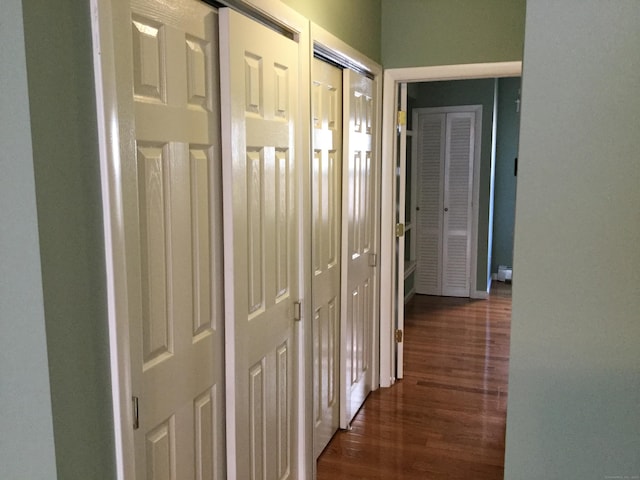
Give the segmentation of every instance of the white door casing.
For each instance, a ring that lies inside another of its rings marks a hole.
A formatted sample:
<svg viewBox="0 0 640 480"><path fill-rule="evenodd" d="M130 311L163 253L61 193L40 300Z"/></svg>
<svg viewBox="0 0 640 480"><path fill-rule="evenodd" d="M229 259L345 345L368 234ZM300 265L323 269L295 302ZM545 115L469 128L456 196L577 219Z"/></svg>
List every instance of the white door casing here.
<svg viewBox="0 0 640 480"><path fill-rule="evenodd" d="M297 185L298 151L295 147L296 131L299 127L297 98L298 78L298 45L293 41L234 11L221 8L221 73L224 195L225 201L225 252L228 261L225 265L227 320L226 338L228 465L230 479L292 479L296 448L293 431L297 428L294 407L299 390L293 373L297 355L294 337L294 312L298 294L299 264L298 260Z"/></svg>
<svg viewBox="0 0 640 480"><path fill-rule="evenodd" d="M312 98L313 147L312 166L312 262L313 269L312 290L313 353L313 424L314 461L320 455L339 426L340 301L341 231L342 145L342 70L318 59L313 59L311 92Z"/></svg>
<svg viewBox="0 0 640 480"><path fill-rule="evenodd" d="M343 346L343 358L341 362L343 389L341 396L341 428L347 428L372 388L372 370L373 332L377 321L376 258L377 200L378 196L377 163L375 156L375 127L374 82L367 77L351 70L344 69L344 96L345 140L343 170L343 233L342 265L342 311L341 342Z"/></svg>
<svg viewBox="0 0 640 480"><path fill-rule="evenodd" d="M407 83L403 83L398 87L399 112L403 112L403 120L398 122L399 133L397 139L398 143L397 156L397 223L403 225L403 230L406 230L406 190L407 152ZM404 287L405 281L405 236L404 231L402 236L396 238L396 270L395 274L396 282L396 331L404 332L404 305L405 291ZM396 358L403 358L403 341L396 339ZM397 362L395 375L397 379L403 379L403 363Z"/></svg>
<svg viewBox="0 0 640 480"><path fill-rule="evenodd" d="M474 168L479 132L479 123L481 116L481 106L432 109L415 109L414 117L417 133L418 174L417 230L418 240L416 276L416 292L423 294L470 297L472 271L471 267L473 228Z"/></svg>
<svg viewBox="0 0 640 480"><path fill-rule="evenodd" d="M488 78L516 77L522 75L522 61L505 62L428 66L386 69L384 75L382 127L381 184L381 229L380 252L380 278L389 278L394 272L394 214L396 193L394 183L395 176L394 139L396 128L396 93L398 84L404 82L420 82ZM381 387L389 387L394 383L395 364L404 360L394 355L393 331L395 327L395 293L389 289L381 288L380 293L380 364L379 379ZM476 292L476 269L478 193L479 173L479 162L476 162L475 180L474 224L473 228L471 289L475 298L484 298L485 292ZM480 293L484 296L475 297Z"/></svg>
<svg viewBox="0 0 640 480"><path fill-rule="evenodd" d="M154 0L134 0L131 5L131 43L135 138L135 151L123 158L122 203L124 210L130 333L132 395L138 399L139 427L134 432L136 478L155 479L186 478L224 478L223 379L223 336L221 180L217 40L217 12L196 0L179 1L180 15L176 15L162 2Z"/></svg>

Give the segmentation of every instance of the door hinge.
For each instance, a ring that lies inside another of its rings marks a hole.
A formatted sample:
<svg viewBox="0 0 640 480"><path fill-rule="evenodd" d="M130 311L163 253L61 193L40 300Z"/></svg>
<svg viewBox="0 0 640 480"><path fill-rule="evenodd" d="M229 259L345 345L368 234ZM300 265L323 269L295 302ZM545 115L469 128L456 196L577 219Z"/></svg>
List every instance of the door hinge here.
<svg viewBox="0 0 640 480"><path fill-rule="evenodd" d="M396 329L395 334L395 339L396 343L402 343L403 341L403 330L399 329Z"/></svg>
<svg viewBox="0 0 640 480"><path fill-rule="evenodd" d="M405 230L404 228L404 224L400 223L397 223L395 227L395 233L396 237L403 237L404 235Z"/></svg>
<svg viewBox="0 0 640 480"><path fill-rule="evenodd" d="M369 266L372 267L376 267L377 265L377 254L375 253L370 253L369 256Z"/></svg>
<svg viewBox="0 0 640 480"><path fill-rule="evenodd" d="M397 114L397 123L398 127L406 125L406 111L398 111Z"/></svg>
<svg viewBox="0 0 640 480"><path fill-rule="evenodd" d="M294 320L297 321L301 321L301 312L302 310L301 305L301 301L297 301L293 303L294 315Z"/></svg>
<svg viewBox="0 0 640 480"><path fill-rule="evenodd" d="M137 396L133 396L132 398L133 418L133 429L135 430L139 429L139 400Z"/></svg>

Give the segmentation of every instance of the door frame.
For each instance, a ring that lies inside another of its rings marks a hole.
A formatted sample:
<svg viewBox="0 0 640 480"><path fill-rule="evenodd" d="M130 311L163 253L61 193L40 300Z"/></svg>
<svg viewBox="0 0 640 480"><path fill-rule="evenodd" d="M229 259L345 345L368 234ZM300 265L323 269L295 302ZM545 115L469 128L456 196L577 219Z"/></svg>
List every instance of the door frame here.
<svg viewBox="0 0 640 480"><path fill-rule="evenodd" d="M427 66L388 69L384 71L382 135L381 231L380 260L380 278L393 278L397 262L394 251L395 229L395 165L396 161L394 152L397 91L400 83L508 77L522 76L522 61L506 62ZM393 284L387 288L381 288L380 293L380 386L388 387L395 383L396 360L394 331L395 311L400 307L395 301ZM471 293L476 293L476 278L471 278Z"/></svg>
<svg viewBox="0 0 640 480"><path fill-rule="evenodd" d="M130 41L130 32L118 31L119 25L129 25L128 18L130 5L128 0L90 0L94 78L103 218L105 256L111 388L116 476L117 480L135 480L135 466L131 400L131 370L129 343L128 295L126 277L127 265L125 251L121 179L121 130L131 127L133 98L126 100L122 85L131 82L129 72L118 71L116 53L123 48L122 42ZM295 138L302 156L310 152L310 129L303 127L310 116L309 71L309 21L300 14L277 0L221 0L220 2L252 18L264 21L288 33L298 43L299 77L299 111L301 126ZM312 418L306 407L307 378L306 332L304 326L310 320L310 301L303 302L302 320L297 327L296 340L298 371L294 371L303 386L296 401L295 413L300 419L294 439L299 450L294 468L300 478L308 478L311 471L312 443L306 441L308 434L307 417ZM308 161L301 161L299 170L300 194L300 245L307 245L311 238L309 217L310 205L310 173ZM310 298L311 260L305 249L300 248L299 292L302 298ZM232 319L225 306L225 329Z"/></svg>

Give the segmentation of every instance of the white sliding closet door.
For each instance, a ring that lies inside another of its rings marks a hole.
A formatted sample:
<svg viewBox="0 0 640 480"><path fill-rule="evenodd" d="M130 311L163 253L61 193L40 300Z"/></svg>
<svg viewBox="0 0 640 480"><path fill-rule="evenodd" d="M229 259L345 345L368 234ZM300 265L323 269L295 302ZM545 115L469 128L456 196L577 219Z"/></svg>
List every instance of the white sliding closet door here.
<svg viewBox="0 0 640 480"><path fill-rule="evenodd" d="M164 1L136 0L131 3L130 31L131 51L120 59L123 66L132 65L134 119L119 118L121 125L135 136L135 155L123 157L122 203L125 216L127 286L130 321L131 382L134 405L134 442L136 479L225 478L223 360L221 175L219 117L217 12L205 4L190 0L179 0L169 9Z"/></svg>
<svg viewBox="0 0 640 480"><path fill-rule="evenodd" d="M318 457L339 427L340 297L341 238L342 138L342 88L343 74L341 69L317 59L313 59L312 71L313 156L312 179L312 252L313 278L312 282L313 344L314 460Z"/></svg>
<svg viewBox="0 0 640 480"><path fill-rule="evenodd" d="M221 9L221 67L224 183L225 191L225 224L226 278L231 282L226 288L227 324L226 339L228 459L229 478L246 479L292 479L296 448L294 437L298 425L293 409L300 390L294 371L297 354L294 335L295 302L299 300L298 213L298 168L300 152L294 145L300 123L298 117L298 43L230 9Z"/></svg>
<svg viewBox="0 0 640 480"><path fill-rule="evenodd" d="M468 297L470 293L471 277L471 258L473 182L477 115L482 115L475 109L471 111L460 111L460 107L453 112L439 111L432 113L427 109L418 109L414 114L414 123L417 132L418 192L416 217L417 225L416 292L423 294Z"/></svg>
<svg viewBox="0 0 640 480"><path fill-rule="evenodd" d="M343 248L342 307L342 330L343 358L341 362L343 387L343 396L341 400L341 426L346 429L372 388L372 361L374 325L378 317L376 283L376 239L379 183L373 142L375 137L374 114L374 81L347 68L344 72L345 117L345 152L343 170L343 228L346 232Z"/></svg>

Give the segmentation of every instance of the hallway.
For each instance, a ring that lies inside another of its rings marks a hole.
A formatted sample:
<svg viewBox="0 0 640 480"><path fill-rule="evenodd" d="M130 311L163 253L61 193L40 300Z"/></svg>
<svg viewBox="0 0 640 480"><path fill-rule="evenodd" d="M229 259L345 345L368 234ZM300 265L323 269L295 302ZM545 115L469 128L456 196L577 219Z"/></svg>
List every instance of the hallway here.
<svg viewBox="0 0 640 480"><path fill-rule="evenodd" d="M354 420L350 432L339 430L318 460L318 480L353 479L396 479L499 480L503 477L511 308L511 286L494 281L491 295L487 301L445 297L417 296L407 305L405 323L405 378L389 389L380 389L372 393Z"/></svg>

